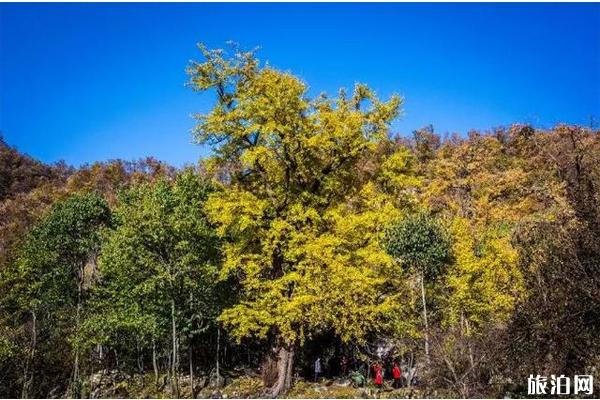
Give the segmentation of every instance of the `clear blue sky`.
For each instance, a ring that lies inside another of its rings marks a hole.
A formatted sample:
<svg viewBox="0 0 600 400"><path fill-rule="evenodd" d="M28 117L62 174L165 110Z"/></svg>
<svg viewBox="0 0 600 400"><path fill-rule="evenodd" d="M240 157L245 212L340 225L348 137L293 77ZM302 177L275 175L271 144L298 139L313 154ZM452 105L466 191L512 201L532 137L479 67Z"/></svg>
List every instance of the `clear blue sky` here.
<svg viewBox="0 0 600 400"><path fill-rule="evenodd" d="M248 48L261 45L260 58L279 68L292 71L309 83L312 92L337 92L337 87L351 87L357 80L371 85L382 97L396 91L406 98L404 117L393 125L396 132L407 134L417 128L431 123L439 133L486 129L522 121L546 128L558 122L588 124L592 115L600 119L600 4L141 4L106 4L0 4L0 129L8 142L29 154L49 163L63 159L73 165L114 158L134 159L150 155L177 165L194 162L208 150L191 144L192 113L207 110L211 100L184 87L186 64L198 56L195 44L201 41L213 47L222 47L227 40L233 40Z"/></svg>

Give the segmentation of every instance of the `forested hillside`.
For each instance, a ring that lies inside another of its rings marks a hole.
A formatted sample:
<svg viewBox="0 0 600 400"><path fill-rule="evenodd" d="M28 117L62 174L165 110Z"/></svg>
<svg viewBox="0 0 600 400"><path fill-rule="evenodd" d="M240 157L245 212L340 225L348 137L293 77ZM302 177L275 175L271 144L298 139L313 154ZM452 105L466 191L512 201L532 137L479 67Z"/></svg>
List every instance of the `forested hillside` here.
<svg viewBox="0 0 600 400"><path fill-rule="evenodd" d="M260 63L253 52L227 52L200 47L202 59L188 66L190 89L215 95L212 110L196 116L195 142L212 147L212 155L193 166L177 169L151 158L137 162L111 161L71 168L63 164L44 165L0 141L0 397L97 397L392 396L524 396L529 374L597 374L600 368L600 134L594 128L560 125L548 130L519 125L460 135L439 135L429 126L408 135L391 132L390 123L402 115L403 98L381 99L365 84L332 96L309 97L308 84L291 74ZM403 369L402 389L372 388L371 365L378 364L387 368L386 381L395 362ZM315 392L314 379L335 382L341 391ZM320 376L314 373L317 358L322 366Z"/></svg>

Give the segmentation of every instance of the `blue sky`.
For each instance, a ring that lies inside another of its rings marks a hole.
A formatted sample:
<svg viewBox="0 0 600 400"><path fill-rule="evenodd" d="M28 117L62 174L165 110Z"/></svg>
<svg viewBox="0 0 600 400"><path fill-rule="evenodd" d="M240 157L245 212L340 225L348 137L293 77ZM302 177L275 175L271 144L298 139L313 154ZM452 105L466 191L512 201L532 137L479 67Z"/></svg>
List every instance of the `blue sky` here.
<svg viewBox="0 0 600 400"><path fill-rule="evenodd" d="M6 141L32 156L51 163L62 159L73 165L116 158L135 159L150 155L177 165L195 162L209 150L191 143L192 113L206 111L211 105L211 96L196 94L184 86L187 61L198 58L197 41L218 48L231 39L248 48L260 46L259 58L277 67L295 73L310 85L311 93L326 92L335 93L339 87L352 87L356 81L367 83L384 97L396 91L405 97L404 116L393 125L394 131L405 135L419 127L432 123L437 132L466 132L471 129L488 129L522 121L546 128L559 122L589 124L591 115L600 120L600 5L596 4L278 4L113 4L5 4L0 4L0 128Z"/></svg>

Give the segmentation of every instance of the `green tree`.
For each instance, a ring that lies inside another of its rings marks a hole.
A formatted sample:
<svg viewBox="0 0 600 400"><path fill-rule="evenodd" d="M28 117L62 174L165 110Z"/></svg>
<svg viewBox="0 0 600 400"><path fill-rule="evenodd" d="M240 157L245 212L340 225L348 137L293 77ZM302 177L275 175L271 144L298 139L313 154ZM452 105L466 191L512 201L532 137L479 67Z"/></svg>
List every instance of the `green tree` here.
<svg viewBox="0 0 600 400"><path fill-rule="evenodd" d="M389 254L404 268L418 272L421 290L423 313L425 354L429 362L429 328L425 284L426 279L433 280L442 273L443 268L448 264L451 256L451 243L447 234L440 223L433 218L424 213L410 214L404 218L393 223L388 227L385 233L384 244Z"/></svg>
<svg viewBox="0 0 600 400"><path fill-rule="evenodd" d="M214 155L209 164L225 184L222 191L211 196L207 203L207 213L218 225L218 233L225 238L223 276L235 276L241 281L244 292L242 301L222 314L221 319L238 339L254 335L274 341L278 355L278 375L271 395L277 395L291 386L295 350L305 339L318 332L331 330L345 341L363 340L370 329L376 329L395 306L394 288L386 279L393 271L391 259L379 246L381 220L385 203L363 201L349 202L371 190L360 168L362 162L388 134L389 123L398 115L401 99L395 96L383 103L366 85L357 85L349 97L343 90L337 99L331 100L324 95L314 99L307 98L307 85L291 74L261 66L252 52L238 52L230 58L223 50L209 50L200 46L205 60L189 66L190 83L195 90L216 92L217 102L209 114L199 115L195 135L198 142L214 145ZM372 213L360 214L370 208Z"/></svg>
<svg viewBox="0 0 600 400"><path fill-rule="evenodd" d="M84 296L84 284L99 248L101 228L111 225L111 213L104 200L94 195L77 195L68 198L52 207L50 213L33 228L22 247L18 259L13 268L5 272L2 280L6 287L7 296L2 300L2 315L9 315L16 321L27 321L31 331L30 338L29 353L25 361L23 377L23 397L31 396L33 388L41 386L34 381L38 343L41 331L55 332L50 336L58 336L63 340L71 335L78 329L81 318ZM71 347L73 362L71 381L74 396L78 394L80 360L77 347Z"/></svg>
<svg viewBox="0 0 600 400"><path fill-rule="evenodd" d="M125 192L115 213L119 225L108 236L99 259L100 282L95 292L93 309L80 335L82 340L89 345L103 345L117 348L123 343L135 343L135 346L152 347L153 366L158 377L156 346L162 344L161 339L170 337L170 370L173 395L178 397L178 381L181 341L186 339L189 347L196 335L214 323L221 298L217 290L218 239L204 212L204 202L213 189L211 185L189 169L178 175L174 183L163 179L155 184L140 184Z"/></svg>

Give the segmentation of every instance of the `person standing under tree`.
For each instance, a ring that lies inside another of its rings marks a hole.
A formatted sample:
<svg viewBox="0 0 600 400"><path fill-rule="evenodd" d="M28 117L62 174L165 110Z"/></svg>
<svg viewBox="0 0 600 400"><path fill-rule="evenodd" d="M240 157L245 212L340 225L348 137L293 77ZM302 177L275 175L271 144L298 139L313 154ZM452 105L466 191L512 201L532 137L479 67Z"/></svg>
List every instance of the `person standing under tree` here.
<svg viewBox="0 0 600 400"><path fill-rule="evenodd" d="M377 363L373 366L374 372L374 381L375 385L379 388L381 388L383 384L383 370L381 366Z"/></svg>
<svg viewBox="0 0 600 400"><path fill-rule="evenodd" d="M400 388L401 384L401 370L397 363L396 362L393 364L393 368L392 372L394 384L393 385L395 389L396 389Z"/></svg>
<svg viewBox="0 0 600 400"><path fill-rule="evenodd" d="M317 382L318 380L318 378L322 371L322 369L320 357L318 357L315 362L314 365L314 381Z"/></svg>
<svg viewBox="0 0 600 400"><path fill-rule="evenodd" d="M340 363L340 369L341 375L345 377L347 375L348 371L348 359L345 355L343 356L342 357Z"/></svg>

